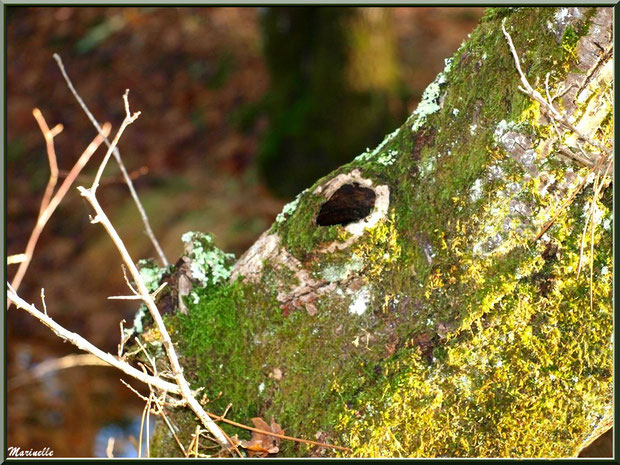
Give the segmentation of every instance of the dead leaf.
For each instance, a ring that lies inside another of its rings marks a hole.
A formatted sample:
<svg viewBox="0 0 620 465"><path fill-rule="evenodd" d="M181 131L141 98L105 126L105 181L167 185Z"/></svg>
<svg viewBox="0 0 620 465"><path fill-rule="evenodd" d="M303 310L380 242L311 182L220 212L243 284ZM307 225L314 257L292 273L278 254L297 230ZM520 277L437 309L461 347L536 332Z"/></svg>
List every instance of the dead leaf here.
<svg viewBox="0 0 620 465"><path fill-rule="evenodd" d="M239 445L249 451L249 457L264 457L270 454L275 454L279 452L279 448L280 438L252 431L252 438L248 441L242 440ZM256 428L268 432L284 435L284 431L279 424L276 423L272 416L271 424L267 424L261 417L256 417L251 420L255 427Z"/></svg>
<svg viewBox="0 0 620 465"><path fill-rule="evenodd" d="M314 316L316 315L318 310L317 308L314 304L310 303L306 303L305 307L306 307L307 312L310 316Z"/></svg>
<svg viewBox="0 0 620 465"><path fill-rule="evenodd" d="M277 381L281 380L283 375L282 370L276 367L273 370L268 376L270 376L268 377L274 379Z"/></svg>

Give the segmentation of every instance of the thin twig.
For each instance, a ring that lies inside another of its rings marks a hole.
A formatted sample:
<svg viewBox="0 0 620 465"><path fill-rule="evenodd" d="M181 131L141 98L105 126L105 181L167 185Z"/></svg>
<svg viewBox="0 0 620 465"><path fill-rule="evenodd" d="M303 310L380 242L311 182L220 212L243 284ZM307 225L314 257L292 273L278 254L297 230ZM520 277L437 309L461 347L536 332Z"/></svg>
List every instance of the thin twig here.
<svg viewBox="0 0 620 465"><path fill-rule="evenodd" d="M189 458L192 451L193 449L194 456L197 457L198 451L197 445L198 443L198 436L200 433L200 426L201 425L197 424L194 432L191 436L191 440L187 448L186 458Z"/></svg>
<svg viewBox="0 0 620 465"><path fill-rule="evenodd" d="M120 177L116 176L110 176L100 181L100 186L105 186L124 183L126 182ZM148 167L144 166L136 169L129 173L130 179L135 180L147 174L148 172ZM65 178L68 173L66 170L59 170L59 178ZM80 175L77 180L80 182L87 182L87 177L83 175Z"/></svg>
<svg viewBox="0 0 620 465"><path fill-rule="evenodd" d="M108 437L108 441L106 449L106 456L109 458L114 458L113 451L114 446L115 442L115 438L114 437L110 437L109 439Z"/></svg>
<svg viewBox="0 0 620 465"><path fill-rule="evenodd" d="M127 285L130 289L134 295L138 295L138 291L133 287L127 275L127 273L126 268L124 264L121 264L121 268L123 273L124 279Z"/></svg>
<svg viewBox="0 0 620 465"><path fill-rule="evenodd" d="M197 459L198 455L199 438L200 434L200 425L196 425L195 438L195 456Z"/></svg>
<svg viewBox="0 0 620 465"><path fill-rule="evenodd" d="M548 72L545 77L545 90L548 102L552 105L553 99L550 94L549 89L549 79L550 73ZM555 119L551 118L551 121L558 137L558 142L560 142L561 144L562 137L560 133L559 129L556 123Z"/></svg>
<svg viewBox="0 0 620 465"><path fill-rule="evenodd" d="M113 154L118 165L132 197L141 217L147 235L151 241L164 267L168 267L169 263L163 251L152 230L148 217L142 204L135 190L132 180L125 167L119 151L115 146ZM75 88L65 69L64 65L61 58L57 53L52 56L56 61L69 89L82 109L98 132L101 133L102 129L99 123L92 114ZM104 140L108 148L112 145L106 136Z"/></svg>
<svg viewBox="0 0 620 465"><path fill-rule="evenodd" d="M143 409L141 417L140 428L138 438L138 458L142 458L142 452L143 434L144 426L145 414L147 406L150 401L152 393L153 392L150 392L149 397L145 406Z"/></svg>
<svg viewBox="0 0 620 465"><path fill-rule="evenodd" d="M230 438L224 430L222 430L224 435L225 435L228 440L232 445L233 450L234 450L239 457L243 457L243 455L242 455L234 441ZM196 454L198 451L199 450L196 450Z"/></svg>
<svg viewBox="0 0 620 465"><path fill-rule="evenodd" d="M48 202L44 199L47 205L41 209L35 226L32 231L26 247L24 260L20 264L12 281L11 285L17 292L28 268L33 256L34 250L44 227L49 219L68 191L74 180L97 149L111 129L111 127L107 122L102 129L101 134L97 135L80 156L78 160L69 173L54 196ZM11 303L7 301L7 309L10 307ZM40 114L40 119L44 121L43 116ZM44 137L49 137L45 132Z"/></svg>
<svg viewBox="0 0 620 465"><path fill-rule="evenodd" d="M166 403L170 403L166 401L167 392L162 390L161 397L153 399L156 409L157 410L153 410L153 414L157 415L162 417L170 432L176 441L184 456L187 456L185 449L182 444L178 437L165 412L164 407ZM122 383L141 399L145 402L148 402L148 398L139 393L136 389L123 380L121 379ZM174 406L178 406L176 401L170 404Z"/></svg>
<svg viewBox="0 0 620 465"><path fill-rule="evenodd" d="M79 186L78 190L89 202L96 212L93 223L101 223L113 241L127 266L140 294L148 309L159 331L170 362L172 370L182 395L204 425L217 439L219 444L227 449L231 447L218 426L207 416L202 407L194 397L187 381L184 376L169 334L160 313L128 251L119 235L98 202L92 190Z"/></svg>
<svg viewBox="0 0 620 465"><path fill-rule="evenodd" d="M211 413L207 412L208 415L215 420L219 421L247 430L270 436L274 437L293 441L303 443L341 450L346 451L350 451L350 449L346 447L333 445L305 439L297 438L268 431L263 430L245 425L222 417Z"/></svg>
<svg viewBox="0 0 620 465"><path fill-rule="evenodd" d="M187 453L183 445L175 431L170 421L165 413L163 406L159 406L159 410L160 414L174 438L182 452L184 456L187 456Z"/></svg>
<svg viewBox="0 0 620 465"><path fill-rule="evenodd" d="M140 115L140 111L131 114L129 110L128 95L130 89L126 89L123 98L126 112L126 116L123 121L113 141L103 159L96 174L95 178L91 187L91 190L95 193L97 189L104 170L111 155L126 127L133 123Z"/></svg>
<svg viewBox="0 0 620 465"><path fill-rule="evenodd" d="M582 190L586 183L588 179L589 175L585 175L581 183L574 191L570 196L560 207L554 215L541 230L534 240L534 242L538 241L555 221L564 208L571 204L578 193ZM601 157L596 163L592 170L596 171L602 164L605 161L606 157Z"/></svg>
<svg viewBox="0 0 620 465"><path fill-rule="evenodd" d="M99 203L96 197L96 191L98 176L89 190L79 185L78 189L81 194L92 206L96 214L90 223L99 223L103 226L114 243L121 256L123 261L127 266L139 293L142 297L158 329L180 392L183 397L202 423L215 438L218 443L227 450L231 449L232 445L226 438L219 426L209 417L200 404L195 398L188 383L185 378L170 336L159 311L140 273L118 233ZM135 115L130 115L127 98L125 93L126 117L122 125L126 126L132 123ZM111 145L108 153L112 152L116 146L120 134L120 130ZM108 155L100 166L104 167ZM104 169L100 168L100 172Z"/></svg>
<svg viewBox="0 0 620 465"><path fill-rule="evenodd" d="M52 196L54 188L57 182L59 173L56 154L53 140L55 136L61 133L63 129L63 124L57 124L51 131L49 128L38 107L33 109L33 114L44 136L46 144L46 151L48 158L50 169L50 175L40 207L39 216L40 216L47 206Z"/></svg>
<svg viewBox="0 0 620 465"><path fill-rule="evenodd" d="M560 114L552 104L543 98L541 94L532 87L522 71L519 58L511 37L505 27L506 17L502 22L502 30L507 41L523 86L519 89L541 104L547 111L551 117L569 129L587 143L597 148L603 153L609 155L610 153L608 149L602 146L584 134L576 127L571 123L566 114Z"/></svg>
<svg viewBox="0 0 620 465"><path fill-rule="evenodd" d="M130 334L125 334L124 327L125 319L123 319L119 322L120 332L120 342L118 345L118 357L122 359L123 357L124 346L125 344L129 339L131 337Z"/></svg>
<svg viewBox="0 0 620 465"><path fill-rule="evenodd" d="M155 376L159 376L157 368L155 361L150 355L139 339L137 337L136 341L142 352L144 352L144 353L147 358L147 359L151 365L153 373Z"/></svg>
<svg viewBox="0 0 620 465"><path fill-rule="evenodd" d="M30 304L17 295L15 291L9 283L7 283L7 296L17 307L25 310L51 329L57 336L64 340L68 341L80 349L84 351L92 354L108 364L120 370L130 376L138 380L162 390L166 390L175 394L180 394L181 390L176 384L167 382L153 376L146 375L127 363L118 359L111 354L104 352L85 339L81 336L68 330Z"/></svg>
<svg viewBox="0 0 620 465"><path fill-rule="evenodd" d="M44 288L41 288L41 300L43 308L45 315L47 315L47 309L45 301L45 293Z"/></svg>
<svg viewBox="0 0 620 465"><path fill-rule="evenodd" d="M71 368L89 366L109 366L109 363L103 361L91 354L72 354L62 357L43 361L25 373L8 380L7 387L9 391L22 386L28 383L36 381L52 373Z"/></svg>
<svg viewBox="0 0 620 465"><path fill-rule="evenodd" d="M545 80L545 91L547 96L547 100L537 91L531 86L522 70L517 52L511 37L505 27L506 17L502 22L502 30L510 49L518 73L523 86L518 88L523 92L542 105L550 117L561 143L561 134L554 121L559 122L574 133L580 138L592 146L598 148L601 152L597 160L593 160L585 152L578 142L575 143L585 158L583 158L569 150L565 149L559 150L563 153L589 167L591 171L597 173L597 180L599 174L597 170L600 168L607 158L613 156L607 149L585 135L576 127L571 123L566 114L560 114L553 105L553 100L550 95L548 83L549 73L547 73ZM549 222L544 226L535 239L536 242L548 229L553 223L559 214L565 207L571 203L577 193L581 191L589 176L586 176L581 184L571 196L560 208ZM590 217L593 213L591 211L587 218L581 245L580 261L577 272L578 277L581 266L581 259L587 226Z"/></svg>
<svg viewBox="0 0 620 465"><path fill-rule="evenodd" d="M14 254L7 257L7 265L19 264L27 260L27 256L24 252L19 254Z"/></svg>

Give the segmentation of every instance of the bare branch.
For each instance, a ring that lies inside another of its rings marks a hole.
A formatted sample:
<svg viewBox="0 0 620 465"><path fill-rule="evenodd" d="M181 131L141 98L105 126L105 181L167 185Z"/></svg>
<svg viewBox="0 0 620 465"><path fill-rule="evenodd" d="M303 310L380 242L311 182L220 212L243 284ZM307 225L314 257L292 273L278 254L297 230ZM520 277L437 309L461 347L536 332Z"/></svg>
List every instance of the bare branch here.
<svg viewBox="0 0 620 465"><path fill-rule="evenodd" d="M132 115L129 111L128 94L128 88L123 96L124 104L125 102L126 115L113 141L104 157L103 161L100 165L92 185L90 189L95 192L99 185L101 177L109 159L126 127L131 124L140 116L141 112L136 112Z"/></svg>
<svg viewBox="0 0 620 465"><path fill-rule="evenodd" d="M26 254L24 253L19 253L21 254L16 254L8 256L7 259L7 265L18 264L24 262L27 258Z"/></svg>
<svg viewBox="0 0 620 465"><path fill-rule="evenodd" d="M159 311L140 273L121 238L100 205L96 197L96 188L102 172L125 127L135 120L140 113L130 114L126 91L124 97L126 118L110 146L106 155L100 166L97 176L90 189L78 185L78 190L88 201L94 209L96 214L90 223L101 223L114 243L130 273L137 287L137 291L146 305L160 333L162 341L170 362L171 369L183 397L202 423L215 438L219 445L229 451L233 446L221 429L210 417L193 395L189 385L185 378L170 336Z"/></svg>
<svg viewBox="0 0 620 465"><path fill-rule="evenodd" d="M113 451L114 446L115 442L115 438L114 437L110 437L108 440L108 441L106 449L106 456L109 458L114 458Z"/></svg>
<svg viewBox="0 0 620 465"><path fill-rule="evenodd" d="M159 331L170 362L172 371L182 395L201 421L222 447L228 450L233 446L226 438L222 431L208 415L200 404L194 397L187 381L184 376L175 350L171 339L160 313L126 247L119 235L98 202L94 191L80 186L78 190L89 202L96 212L93 222L101 223L115 244L135 283L139 293L142 297Z"/></svg>
<svg viewBox="0 0 620 465"><path fill-rule="evenodd" d="M129 334L125 334L124 327L125 320L124 319L119 322L120 332L120 342L118 345L118 356L119 358L123 358L124 345L129 340L130 336Z"/></svg>
<svg viewBox="0 0 620 465"><path fill-rule="evenodd" d="M122 296L109 296L108 299L113 300L142 300L142 296L133 289L133 287L127 282L132 291L134 291L134 295ZM168 283L164 281L157 289L151 293L151 296L154 300L158 294L166 287Z"/></svg>
<svg viewBox="0 0 620 465"><path fill-rule="evenodd" d="M523 92L541 104L541 105L551 117L553 119L566 127L584 141L600 150L602 154L609 155L611 154L609 150L587 136L571 123L566 114L560 114L553 105L551 101L547 101L541 94L532 87L523 72L520 64L520 60L511 37L505 27L506 17L502 22L502 30L507 41L523 86L518 88ZM595 160L591 160L588 166L592 166Z"/></svg>
<svg viewBox="0 0 620 465"><path fill-rule="evenodd" d="M149 385L176 394L180 394L181 390L176 384L170 383L153 376L149 376L125 362L120 360L112 355L101 350L85 339L81 336L68 330L40 311L35 307L19 297L11 285L7 282L7 296L17 307L25 310L51 329L57 336L64 340L68 341L80 349L94 355L106 363L120 370L130 376Z"/></svg>
<svg viewBox="0 0 620 465"><path fill-rule="evenodd" d="M72 354L58 358L43 361L27 372L19 375L9 380L7 384L8 390L12 390L22 386L30 382L36 381L52 373L70 368L88 366L104 366L109 367L110 365L91 354Z"/></svg>
<svg viewBox="0 0 620 465"><path fill-rule="evenodd" d="M54 188L57 182L59 172L57 163L57 159L53 140L55 136L61 133L64 127L60 124L56 125L52 130L50 130L41 112L38 108L33 108L33 114L44 136L46 144L46 151L48 158L50 169L50 175L40 207L39 216L40 216L47 206L52 196Z"/></svg>
<svg viewBox="0 0 620 465"><path fill-rule="evenodd" d="M43 308L45 315L47 315L47 309L45 301L45 295L44 288L41 288L41 300Z"/></svg>
<svg viewBox="0 0 620 465"><path fill-rule="evenodd" d="M113 154L118 165L143 222L145 229L147 235L151 241L165 268L170 265L162 249L153 232L144 208L136 192L131 179L122 161L118 148L114 148ZM78 103L96 129L101 135L102 129L98 122L89 110L85 103L78 93L73 84L66 71L61 58L58 54L52 55L56 61L69 89L76 99ZM103 138L109 148L111 144L107 137Z"/></svg>
<svg viewBox="0 0 620 465"><path fill-rule="evenodd" d="M21 262L11 284L15 291L18 290L31 261L36 245L44 227L49 219L68 191L70 187L82 169L109 133L111 127L107 122L103 127L100 135L97 135L82 154L67 176L54 196L47 202L44 197L43 203L47 203L45 208L41 208L36 224L31 234L24 253L24 258ZM39 120L47 127L44 118L39 112ZM50 137L47 132L43 134L46 138ZM11 306L10 302L7 302L7 309ZM53 157L48 155L51 161Z"/></svg>

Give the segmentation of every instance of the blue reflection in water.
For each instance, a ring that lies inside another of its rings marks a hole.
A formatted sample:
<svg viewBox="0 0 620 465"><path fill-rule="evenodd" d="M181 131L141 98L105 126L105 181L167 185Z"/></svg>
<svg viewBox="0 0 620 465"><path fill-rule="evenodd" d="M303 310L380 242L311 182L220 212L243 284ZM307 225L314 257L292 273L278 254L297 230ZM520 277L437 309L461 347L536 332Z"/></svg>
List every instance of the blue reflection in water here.
<svg viewBox="0 0 620 465"><path fill-rule="evenodd" d="M138 452L135 446L139 438L142 415L140 415L125 421L110 423L100 429L95 438L94 450L93 453L95 457L106 457L106 450L108 443L110 437L115 439L113 450L114 457L134 458L138 457ZM142 450L142 456L146 458L146 424L143 431ZM155 425L155 416L150 416L149 432L152 438ZM134 443L129 440L130 436L136 439Z"/></svg>

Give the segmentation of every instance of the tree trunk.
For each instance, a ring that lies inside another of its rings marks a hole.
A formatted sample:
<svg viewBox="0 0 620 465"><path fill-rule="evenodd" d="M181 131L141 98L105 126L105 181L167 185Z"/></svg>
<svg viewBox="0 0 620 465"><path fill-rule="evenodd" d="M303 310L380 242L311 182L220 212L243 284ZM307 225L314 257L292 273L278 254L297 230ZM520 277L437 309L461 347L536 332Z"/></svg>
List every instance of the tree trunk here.
<svg viewBox="0 0 620 465"><path fill-rule="evenodd" d="M612 425L612 204L611 171L612 157L602 158L612 143L612 8L501 8L491 9L429 87L415 112L377 147L321 179L285 207L272 227L229 269L226 257L197 235L188 240L189 279L197 283L186 300L187 312L167 317L184 356L186 374L209 398L207 409L219 415L231 403L227 418L249 424L252 417L274 418L289 435L347 446L350 452L282 441L279 456L453 456L550 457L573 456ZM501 26L504 19L528 82L545 97L545 76L555 106L588 140L579 137L517 87L523 86ZM156 455L180 455L176 442L162 423L152 443ZM179 426L179 439L188 445L196 420L184 409L168 413ZM227 433L247 437L245 432L225 426Z"/></svg>

